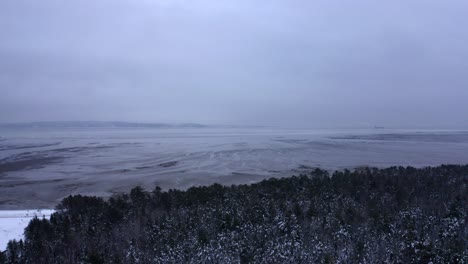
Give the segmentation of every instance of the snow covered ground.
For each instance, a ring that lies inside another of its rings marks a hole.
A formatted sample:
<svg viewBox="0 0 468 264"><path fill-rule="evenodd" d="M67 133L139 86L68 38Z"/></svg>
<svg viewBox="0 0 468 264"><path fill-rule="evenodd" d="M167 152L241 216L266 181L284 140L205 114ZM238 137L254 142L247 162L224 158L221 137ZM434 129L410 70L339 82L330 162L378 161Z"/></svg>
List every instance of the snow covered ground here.
<svg viewBox="0 0 468 264"><path fill-rule="evenodd" d="M30 220L36 216L39 218L43 218L44 217L48 219L55 210L0 210L0 251L5 250L7 245L8 241L14 239L18 240L23 238L24 229L28 224Z"/></svg>

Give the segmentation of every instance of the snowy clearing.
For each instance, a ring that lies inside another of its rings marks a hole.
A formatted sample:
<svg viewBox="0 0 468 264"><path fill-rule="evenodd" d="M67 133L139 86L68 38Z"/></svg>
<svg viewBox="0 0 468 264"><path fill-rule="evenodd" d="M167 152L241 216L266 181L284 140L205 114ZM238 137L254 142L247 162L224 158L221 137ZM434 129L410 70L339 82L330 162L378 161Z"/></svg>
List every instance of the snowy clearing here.
<svg viewBox="0 0 468 264"><path fill-rule="evenodd" d="M24 229L28 224L30 220L36 216L40 218L46 217L45 218L49 219L54 210L46 209L39 210L34 209L30 210L0 210L0 251L5 250L7 245L8 241L14 239L18 240L23 238Z"/></svg>

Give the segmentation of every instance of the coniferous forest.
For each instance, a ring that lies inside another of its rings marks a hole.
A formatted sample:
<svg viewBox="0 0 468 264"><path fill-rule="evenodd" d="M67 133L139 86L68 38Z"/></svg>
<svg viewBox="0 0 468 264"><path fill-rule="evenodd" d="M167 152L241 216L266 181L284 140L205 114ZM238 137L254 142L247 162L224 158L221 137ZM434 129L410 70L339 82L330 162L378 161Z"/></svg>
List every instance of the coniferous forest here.
<svg viewBox="0 0 468 264"><path fill-rule="evenodd" d="M208 187L194 187L185 191L177 190L164 191L157 187L148 191L136 186L129 194L118 195L108 199L76 195L65 198L57 207L57 212L48 220L34 218L25 230L25 240L9 242L7 250L0 254L0 263L468 263L467 194L468 166L445 165L440 167L416 169L409 167L393 167L385 169L364 168L351 171L347 170L334 172L330 175L327 171L316 169L309 174L278 179L273 178L255 184L226 186L215 184Z"/></svg>

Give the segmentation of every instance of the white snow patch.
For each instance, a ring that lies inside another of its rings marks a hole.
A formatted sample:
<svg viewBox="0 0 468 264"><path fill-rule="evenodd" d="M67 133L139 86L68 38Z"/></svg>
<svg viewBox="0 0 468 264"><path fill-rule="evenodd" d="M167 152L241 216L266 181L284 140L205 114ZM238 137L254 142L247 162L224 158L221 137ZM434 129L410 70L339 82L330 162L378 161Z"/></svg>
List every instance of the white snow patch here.
<svg viewBox="0 0 468 264"><path fill-rule="evenodd" d="M39 218L45 218L49 219L51 215L56 210L46 209L40 210L0 210L0 252L6 249L8 241L15 239L18 240L23 238L24 231L25 227L29 224L30 220L36 216Z"/></svg>

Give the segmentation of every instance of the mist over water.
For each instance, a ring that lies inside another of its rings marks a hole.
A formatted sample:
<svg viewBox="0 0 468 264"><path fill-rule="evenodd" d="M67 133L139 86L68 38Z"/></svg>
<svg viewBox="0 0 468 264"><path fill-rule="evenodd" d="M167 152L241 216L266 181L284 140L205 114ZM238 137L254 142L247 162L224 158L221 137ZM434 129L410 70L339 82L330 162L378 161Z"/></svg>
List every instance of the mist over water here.
<svg viewBox="0 0 468 264"><path fill-rule="evenodd" d="M0 208L30 208L54 206L62 197L78 193L108 196L116 192L126 191L137 184L152 190L156 185L166 188L186 188L196 185L204 185L216 182L226 184L248 183L271 177L281 177L304 173L315 167L331 170L364 166L383 167L398 165L419 167L446 164L463 164L468 162L468 132L451 130L392 130L384 129L358 130L352 129L330 130L325 129L307 130L295 130L260 128L205 128L156 129L148 128L43 128L1 129L0 137Z"/></svg>

